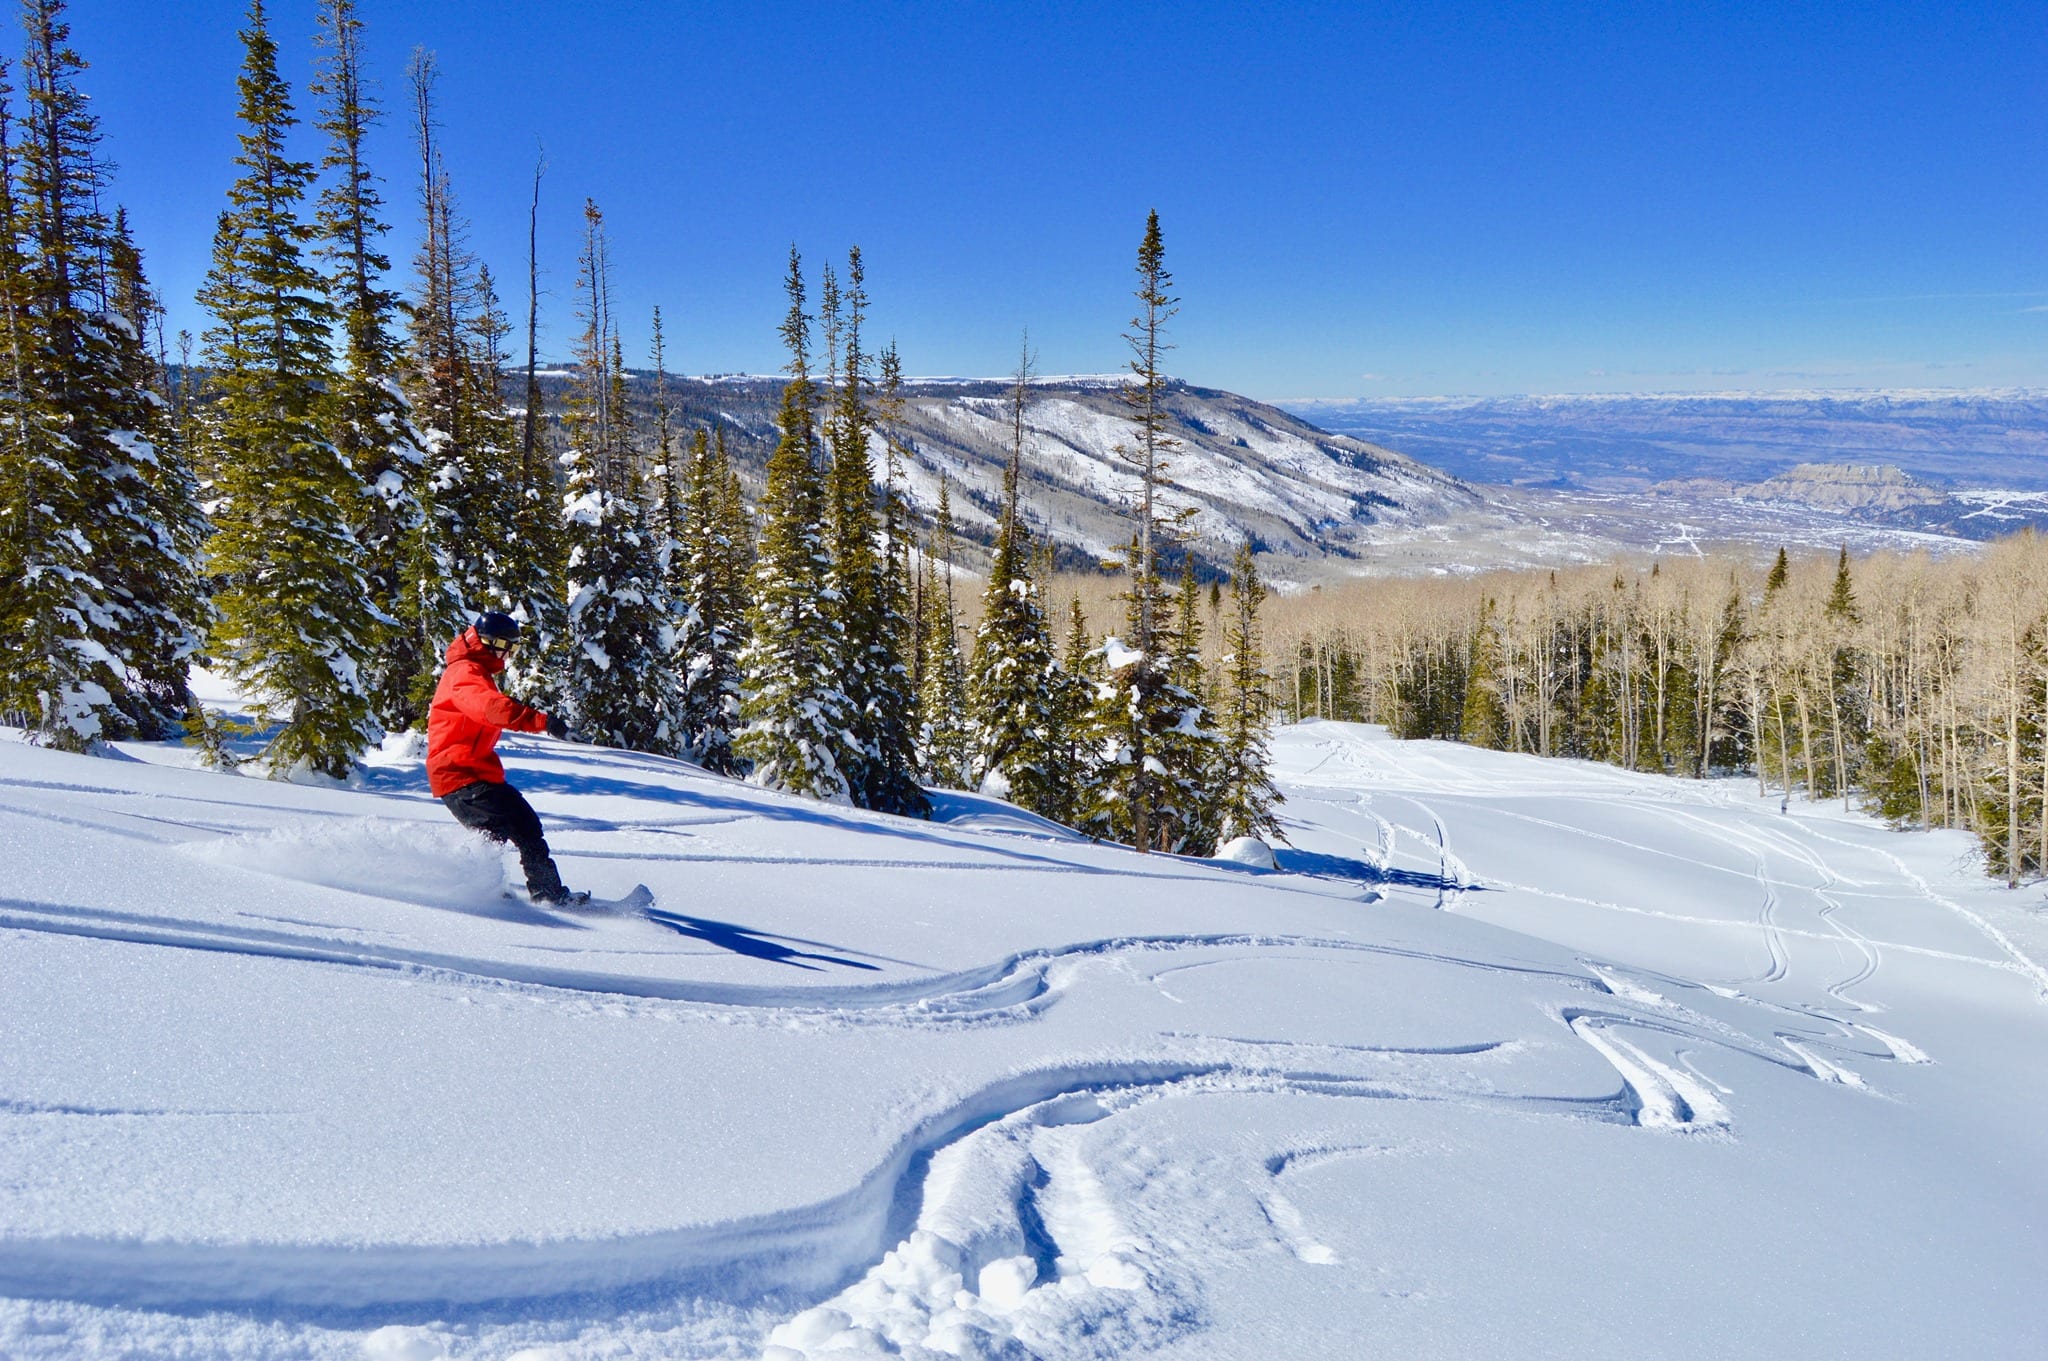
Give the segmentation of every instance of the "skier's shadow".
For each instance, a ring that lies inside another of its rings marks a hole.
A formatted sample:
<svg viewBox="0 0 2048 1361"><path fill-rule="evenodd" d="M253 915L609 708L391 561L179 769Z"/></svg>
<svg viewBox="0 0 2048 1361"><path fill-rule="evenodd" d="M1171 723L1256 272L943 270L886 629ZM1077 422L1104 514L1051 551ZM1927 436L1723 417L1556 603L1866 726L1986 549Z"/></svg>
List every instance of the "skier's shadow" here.
<svg viewBox="0 0 2048 1361"><path fill-rule="evenodd" d="M817 972L817 965L799 962L806 960L869 971L879 971L879 966L837 955L800 951L783 942L798 939L772 936L728 923L649 908L645 913L647 918L685 937L702 941L736 954ZM814 944L819 942L798 940L799 944Z"/></svg>

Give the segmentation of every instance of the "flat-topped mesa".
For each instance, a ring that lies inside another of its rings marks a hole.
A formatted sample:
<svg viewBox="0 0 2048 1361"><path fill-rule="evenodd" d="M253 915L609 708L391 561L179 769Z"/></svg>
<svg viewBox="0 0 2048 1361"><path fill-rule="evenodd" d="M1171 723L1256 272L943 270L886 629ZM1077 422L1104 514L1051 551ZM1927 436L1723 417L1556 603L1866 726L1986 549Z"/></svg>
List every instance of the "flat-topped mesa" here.
<svg viewBox="0 0 2048 1361"><path fill-rule="evenodd" d="M1891 465L1803 463L1766 480L1734 491L1738 498L1761 501L1788 501L1816 508L1832 510L1898 510L1946 503L1946 494Z"/></svg>

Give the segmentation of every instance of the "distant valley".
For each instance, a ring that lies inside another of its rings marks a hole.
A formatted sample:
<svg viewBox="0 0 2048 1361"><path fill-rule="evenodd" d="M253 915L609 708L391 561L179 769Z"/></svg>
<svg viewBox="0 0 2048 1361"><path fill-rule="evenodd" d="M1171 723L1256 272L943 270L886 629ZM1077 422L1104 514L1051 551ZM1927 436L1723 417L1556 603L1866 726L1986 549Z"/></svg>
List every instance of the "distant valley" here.
<svg viewBox="0 0 2048 1361"><path fill-rule="evenodd" d="M1287 410L1326 429L1387 445L1468 480L1500 484L1616 489L1697 477L1744 485L1764 481L1801 463L1887 465L1940 487L2048 491L2048 391L2016 389L1978 392L1901 391L1615 396L1542 396L1287 402Z"/></svg>

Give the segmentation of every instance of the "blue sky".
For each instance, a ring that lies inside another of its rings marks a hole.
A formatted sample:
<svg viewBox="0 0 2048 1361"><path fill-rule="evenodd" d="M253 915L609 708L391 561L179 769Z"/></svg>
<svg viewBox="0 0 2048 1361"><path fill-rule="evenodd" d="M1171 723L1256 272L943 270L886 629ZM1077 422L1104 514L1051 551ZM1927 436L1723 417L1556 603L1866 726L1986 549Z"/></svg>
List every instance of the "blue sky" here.
<svg viewBox="0 0 2048 1361"><path fill-rule="evenodd" d="M2048 384L2048 28L2037 5L919 4L577 4L522 0L361 0L370 65L390 114L374 148L392 206L394 259L411 258L415 184L403 71L415 44L437 52L445 153L474 247L523 304L527 193L543 146L544 353L564 352L584 197L607 210L629 363L645 363L649 309L663 307L673 371L775 370L782 267L793 242L814 268L858 243L867 261L875 337L895 337L912 374L1006 372L1027 327L1045 373L1105 371L1122 365L1135 253L1147 210L1158 209L1181 299L1171 369L1188 380L1268 398L1534 392ZM76 0L71 22L116 178L176 327L204 325L192 302L230 178L242 6L229 0ZM314 0L272 0L271 21L295 86L311 75Z"/></svg>

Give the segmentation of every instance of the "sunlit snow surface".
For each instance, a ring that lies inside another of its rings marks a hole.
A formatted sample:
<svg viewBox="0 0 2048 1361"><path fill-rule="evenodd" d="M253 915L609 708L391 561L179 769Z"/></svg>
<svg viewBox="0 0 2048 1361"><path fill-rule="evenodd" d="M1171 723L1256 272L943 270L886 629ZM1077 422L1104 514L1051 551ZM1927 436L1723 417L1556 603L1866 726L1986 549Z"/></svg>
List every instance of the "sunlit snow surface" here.
<svg viewBox="0 0 2048 1361"><path fill-rule="evenodd" d="M1975 1357L2032 1355L2048 1331L2048 1020L2038 888L2008 895L1979 878L1961 836L1893 833L1835 809L1759 800L1750 782L1693 783L1388 738L1376 729L1311 723L1276 743L1290 839L1278 873L1094 847L980 795L941 794L939 824L904 822L780 798L654 758L509 738L508 766L542 811L571 884L611 895L645 881L658 901L647 917L564 916L505 897L507 860L456 828L399 749L357 789L303 787L188 770L179 751L130 746L126 761L0 746L0 1293L1 1356L734 1357Z"/></svg>

